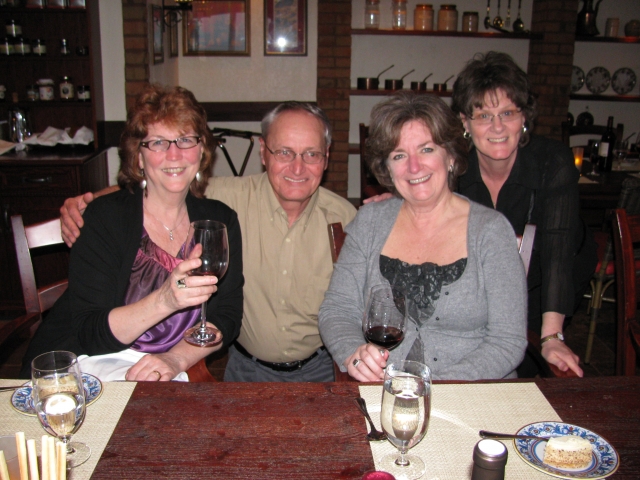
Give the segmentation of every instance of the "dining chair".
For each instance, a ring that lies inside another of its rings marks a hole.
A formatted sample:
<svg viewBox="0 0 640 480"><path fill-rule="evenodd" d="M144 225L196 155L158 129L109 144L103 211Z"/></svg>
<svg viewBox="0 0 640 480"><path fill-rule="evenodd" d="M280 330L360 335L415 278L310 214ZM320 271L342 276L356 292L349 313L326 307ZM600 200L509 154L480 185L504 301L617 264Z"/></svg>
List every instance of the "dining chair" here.
<svg viewBox="0 0 640 480"><path fill-rule="evenodd" d="M640 323L637 316L638 287L640 282L638 275L639 267L634 254L634 244L640 243L640 215L630 215L623 209L616 209L613 214L613 226L612 233L615 257L617 290L617 332L616 355L616 375L634 376L637 359L640 354Z"/></svg>
<svg viewBox="0 0 640 480"><path fill-rule="evenodd" d="M615 265L613 258L612 240L610 234L610 217L605 217L605 223L600 231L593 232L598 248L597 252L598 260L594 274L590 282L590 290L584 296L589 299L588 312L590 316L589 332L584 360L585 364L590 363L594 339L597 325L597 321L603 302L616 303L616 298L604 296L608 290L615 282ZM617 205L617 209L625 209L628 215L640 214L640 179L633 177L628 177L623 182ZM640 257L636 261L640 268Z"/></svg>
<svg viewBox="0 0 640 480"><path fill-rule="evenodd" d="M572 125L568 122L562 122L561 129L562 141L568 146L570 146L570 137L577 135L590 135L600 137L606 132L607 128L605 125L596 125L584 126ZM618 123L615 130L616 139L620 141L623 137L624 131L624 126L622 123Z"/></svg>
<svg viewBox="0 0 640 480"><path fill-rule="evenodd" d="M368 137L369 127L362 123L359 123L359 141L360 163L360 179L361 193L360 204L362 205L364 199L388 192L388 189L380 185L368 166L366 159L366 141Z"/></svg>
<svg viewBox="0 0 640 480"><path fill-rule="evenodd" d="M21 215L11 216L11 221L17 261L25 305L25 314L4 324L0 329L0 347L11 338L18 338L22 336L30 339L40 325L44 313L50 309L66 290L68 286L67 278L41 287L37 285L32 259L32 251L40 249L53 247L66 248L61 235L61 224L59 218L31 225L25 227ZM203 358L187 371L190 381L196 382L215 381L214 377L209 373Z"/></svg>
<svg viewBox="0 0 640 480"><path fill-rule="evenodd" d="M222 151L234 176L243 176L252 152L254 145L254 137L260 137L259 133L248 131L242 131L224 128L213 128L211 131L217 147ZM230 137L240 138L248 141L247 150L239 171L237 170L225 145L227 140Z"/></svg>

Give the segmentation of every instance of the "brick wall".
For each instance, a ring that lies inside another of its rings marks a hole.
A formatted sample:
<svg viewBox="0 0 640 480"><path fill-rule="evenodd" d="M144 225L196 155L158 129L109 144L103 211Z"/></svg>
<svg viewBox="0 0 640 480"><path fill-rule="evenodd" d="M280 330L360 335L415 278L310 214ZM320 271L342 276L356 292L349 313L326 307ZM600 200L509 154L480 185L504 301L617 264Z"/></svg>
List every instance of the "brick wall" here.
<svg viewBox="0 0 640 480"><path fill-rule="evenodd" d="M149 63L148 24L149 12L146 0L122 0L123 20L123 29L125 53L125 88L127 111L131 105L135 96L149 80Z"/></svg>
<svg viewBox="0 0 640 480"><path fill-rule="evenodd" d="M531 31L543 34L543 38L530 40L528 72L534 90L538 95L538 116L534 130L537 134L558 139L561 139L561 123L567 118L574 50L576 19L576 13L578 9L578 0L534 0L533 6Z"/></svg>
<svg viewBox="0 0 640 480"><path fill-rule="evenodd" d="M351 40L351 0L318 0L317 97L317 105L327 113L333 128L333 139L329 165L324 177L323 186L346 198L348 189L349 110L350 106L349 94L350 84Z"/></svg>

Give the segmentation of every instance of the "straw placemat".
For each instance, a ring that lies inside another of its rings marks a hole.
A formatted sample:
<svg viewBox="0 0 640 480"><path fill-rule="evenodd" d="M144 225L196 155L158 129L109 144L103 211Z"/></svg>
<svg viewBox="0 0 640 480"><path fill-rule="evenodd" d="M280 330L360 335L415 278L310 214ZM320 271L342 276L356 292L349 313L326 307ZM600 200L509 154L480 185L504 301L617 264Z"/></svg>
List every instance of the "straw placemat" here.
<svg viewBox="0 0 640 480"><path fill-rule="evenodd" d="M70 480L77 480L89 479L98 462L119 419L135 387L136 382L103 382L103 393L96 401L87 408L85 421L76 434L72 436L72 441L77 441L85 443L91 447L91 457L87 462L71 471ZM26 439L36 439L36 444L39 453L40 439L45 432L36 417L23 415L13 408L10 401L12 392L2 392L0 396L0 435L13 435L18 431L24 431ZM24 380L0 380L0 386L8 386L21 384Z"/></svg>
<svg viewBox="0 0 640 480"><path fill-rule="evenodd" d="M482 384L432 385L431 421L425 438L409 452L424 459L427 471L422 480L458 480L471 477L473 447L480 439L478 432L482 429L497 432L514 433L523 426L537 421L562 421L534 383L511 383L507 384ZM525 463L515 451L511 440L504 440L509 452L505 478L527 480L542 479L549 480L549 476L536 470ZM365 400L374 423L380 428L380 417L382 386L359 386L360 394ZM388 442L370 442L374 460L377 468L382 457L390 453L397 453L397 449Z"/></svg>

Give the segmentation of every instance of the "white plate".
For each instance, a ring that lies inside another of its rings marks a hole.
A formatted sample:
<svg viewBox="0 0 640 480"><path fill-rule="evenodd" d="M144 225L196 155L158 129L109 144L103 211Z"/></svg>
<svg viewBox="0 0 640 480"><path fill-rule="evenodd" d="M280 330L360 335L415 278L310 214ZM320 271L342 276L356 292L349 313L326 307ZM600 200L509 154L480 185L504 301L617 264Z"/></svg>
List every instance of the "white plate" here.
<svg viewBox="0 0 640 480"><path fill-rule="evenodd" d="M587 88L591 93L595 94L599 94L605 91L609 86L611 79L609 71L602 67L593 67L587 74L585 81Z"/></svg>
<svg viewBox="0 0 640 480"><path fill-rule="evenodd" d="M516 451L524 461L534 468L552 476L565 479L603 479L613 474L619 466L619 456L616 450L603 438L591 431L575 425L550 421L533 423L522 427L516 434L520 435L549 436L576 435L588 439L593 447L591 464L583 469L562 469L549 466L542 461L546 445L546 440L524 440L514 439L514 445Z"/></svg>
<svg viewBox="0 0 640 480"><path fill-rule="evenodd" d="M571 92L574 93L581 89L584 84L585 80L585 75L583 70L579 67L573 65L572 69L571 88Z"/></svg>
<svg viewBox="0 0 640 480"><path fill-rule="evenodd" d="M611 84L612 88L617 94L621 95L625 95L632 91L636 84L636 76L633 70L626 68L619 68L613 75Z"/></svg>
<svg viewBox="0 0 640 480"><path fill-rule="evenodd" d="M33 403L31 382L26 382L23 387L16 390L11 397L11 403L13 408L20 413L29 416L35 416L36 414ZM86 406L88 406L95 402L101 395L103 391L103 386L100 380L91 374L83 373L82 378L85 392Z"/></svg>

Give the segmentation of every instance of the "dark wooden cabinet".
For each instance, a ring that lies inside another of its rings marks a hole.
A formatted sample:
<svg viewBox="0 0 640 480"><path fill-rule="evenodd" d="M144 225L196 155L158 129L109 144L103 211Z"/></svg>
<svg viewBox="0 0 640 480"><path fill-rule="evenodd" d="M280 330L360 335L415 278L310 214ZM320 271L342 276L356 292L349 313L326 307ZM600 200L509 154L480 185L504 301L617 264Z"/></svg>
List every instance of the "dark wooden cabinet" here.
<svg viewBox="0 0 640 480"><path fill-rule="evenodd" d="M66 198L79 195L88 191L97 191L106 187L108 183L106 151L95 152L90 148L83 149L70 149L66 152L53 153L42 149L30 152L5 154L0 157L0 204L2 215L0 226L0 311L18 311L23 307L23 303L10 224L10 216L18 214L23 216L25 225L59 217L59 209ZM68 260L68 252L45 252L34 260L37 280L42 283L48 283L66 277Z"/></svg>

